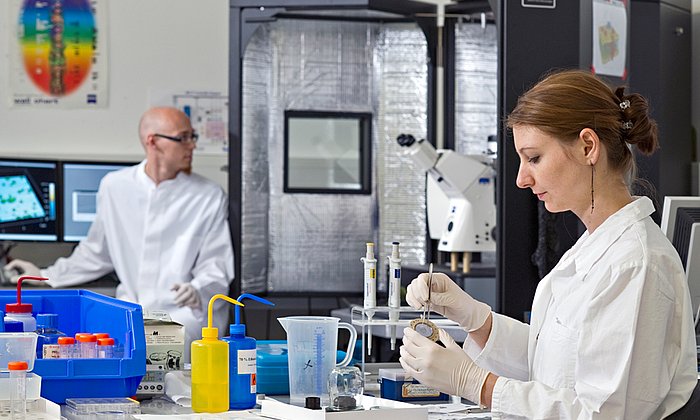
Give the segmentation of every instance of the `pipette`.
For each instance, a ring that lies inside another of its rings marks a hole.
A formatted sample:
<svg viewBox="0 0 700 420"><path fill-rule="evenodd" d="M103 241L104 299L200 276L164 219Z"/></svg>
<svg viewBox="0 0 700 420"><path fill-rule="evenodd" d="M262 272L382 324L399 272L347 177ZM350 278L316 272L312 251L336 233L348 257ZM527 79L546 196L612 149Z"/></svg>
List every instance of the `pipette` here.
<svg viewBox="0 0 700 420"><path fill-rule="evenodd" d="M388 306L391 308L389 314L389 320L395 323L399 318L399 311L401 300L400 294L401 276L401 261L399 247L399 242L392 242L392 251L391 256L387 256L389 263L389 289ZM396 336L396 330L397 326L395 324L391 326L391 350L395 350Z"/></svg>
<svg viewBox="0 0 700 420"><path fill-rule="evenodd" d="M376 308L376 265L377 261L374 256L374 243L366 243L366 256L360 259L364 264L364 304L363 306L368 317L367 350L369 355L371 355L372 340L371 323L374 313L372 310L367 311L367 310Z"/></svg>

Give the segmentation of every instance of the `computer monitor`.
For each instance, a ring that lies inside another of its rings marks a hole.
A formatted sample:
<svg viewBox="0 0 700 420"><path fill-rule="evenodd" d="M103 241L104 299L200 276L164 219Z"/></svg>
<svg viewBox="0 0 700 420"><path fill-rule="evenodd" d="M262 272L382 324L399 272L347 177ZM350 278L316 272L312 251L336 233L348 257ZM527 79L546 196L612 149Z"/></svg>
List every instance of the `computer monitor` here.
<svg viewBox="0 0 700 420"><path fill-rule="evenodd" d="M96 214L96 200L98 188L103 177L108 173L125 167L134 165L136 163L114 162L89 162L79 161L69 162L61 162L63 178L62 186L63 214L63 242L76 242L85 238Z"/></svg>
<svg viewBox="0 0 700 420"><path fill-rule="evenodd" d="M57 241L59 237L56 190L59 178L58 165L57 161L43 160L33 160L6 158L0 158L0 240L25 241Z"/></svg>
<svg viewBox="0 0 700 420"><path fill-rule="evenodd" d="M661 228L677 250L685 269L691 297L693 312L697 319L700 303L700 197L667 196L664 201Z"/></svg>

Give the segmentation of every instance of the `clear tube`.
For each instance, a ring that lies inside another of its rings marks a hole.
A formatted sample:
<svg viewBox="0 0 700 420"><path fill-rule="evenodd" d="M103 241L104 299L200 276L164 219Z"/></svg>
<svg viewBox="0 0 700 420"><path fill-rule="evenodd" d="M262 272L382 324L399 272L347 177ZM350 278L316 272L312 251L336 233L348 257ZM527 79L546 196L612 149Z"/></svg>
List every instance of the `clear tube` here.
<svg viewBox="0 0 700 420"><path fill-rule="evenodd" d="M9 374L10 382L10 416L11 420L22 420L26 419L26 409L27 405L26 396L26 386L27 364L26 362L10 362L8 366L10 370ZM9 366L13 364L16 366Z"/></svg>
<svg viewBox="0 0 700 420"><path fill-rule="evenodd" d="M99 338L97 348L98 358L114 358L114 339L110 338Z"/></svg>
<svg viewBox="0 0 700 420"><path fill-rule="evenodd" d="M85 334L78 337L80 352L80 358L84 359L97 358L97 339L94 335L90 334Z"/></svg>
<svg viewBox="0 0 700 420"><path fill-rule="evenodd" d="M59 353L59 358L64 359L71 359L75 357L75 340L71 337L61 337L58 339Z"/></svg>

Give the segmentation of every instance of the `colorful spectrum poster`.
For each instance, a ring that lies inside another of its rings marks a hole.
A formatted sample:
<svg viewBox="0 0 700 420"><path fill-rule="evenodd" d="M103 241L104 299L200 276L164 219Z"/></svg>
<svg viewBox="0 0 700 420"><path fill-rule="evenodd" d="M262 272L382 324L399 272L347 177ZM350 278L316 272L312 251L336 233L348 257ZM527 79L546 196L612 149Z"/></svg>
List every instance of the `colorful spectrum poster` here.
<svg viewBox="0 0 700 420"><path fill-rule="evenodd" d="M108 105L108 72L106 48L107 42L106 37L107 31L106 0L10 0L9 5L9 16L14 16L15 25L15 36L10 36L9 61L11 106L18 108L56 108L65 109L102 108Z"/></svg>

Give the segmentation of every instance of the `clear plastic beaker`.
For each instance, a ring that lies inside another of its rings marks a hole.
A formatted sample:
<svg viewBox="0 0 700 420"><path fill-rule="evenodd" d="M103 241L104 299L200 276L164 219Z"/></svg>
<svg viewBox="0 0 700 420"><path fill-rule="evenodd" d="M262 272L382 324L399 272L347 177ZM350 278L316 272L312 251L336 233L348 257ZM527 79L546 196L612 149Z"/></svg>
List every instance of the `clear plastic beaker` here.
<svg viewBox="0 0 700 420"><path fill-rule="evenodd" d="M320 397L323 405L328 405L329 399L328 379L331 371L334 367L347 366L352 358L356 339L356 329L351 325L344 322L339 322L339 318L333 317L309 316L290 316L290 317L277 318L287 333L290 395L290 403L303 406L306 397L313 396ZM337 348L338 327L346 329L351 333L345 359L339 363L335 364Z"/></svg>

